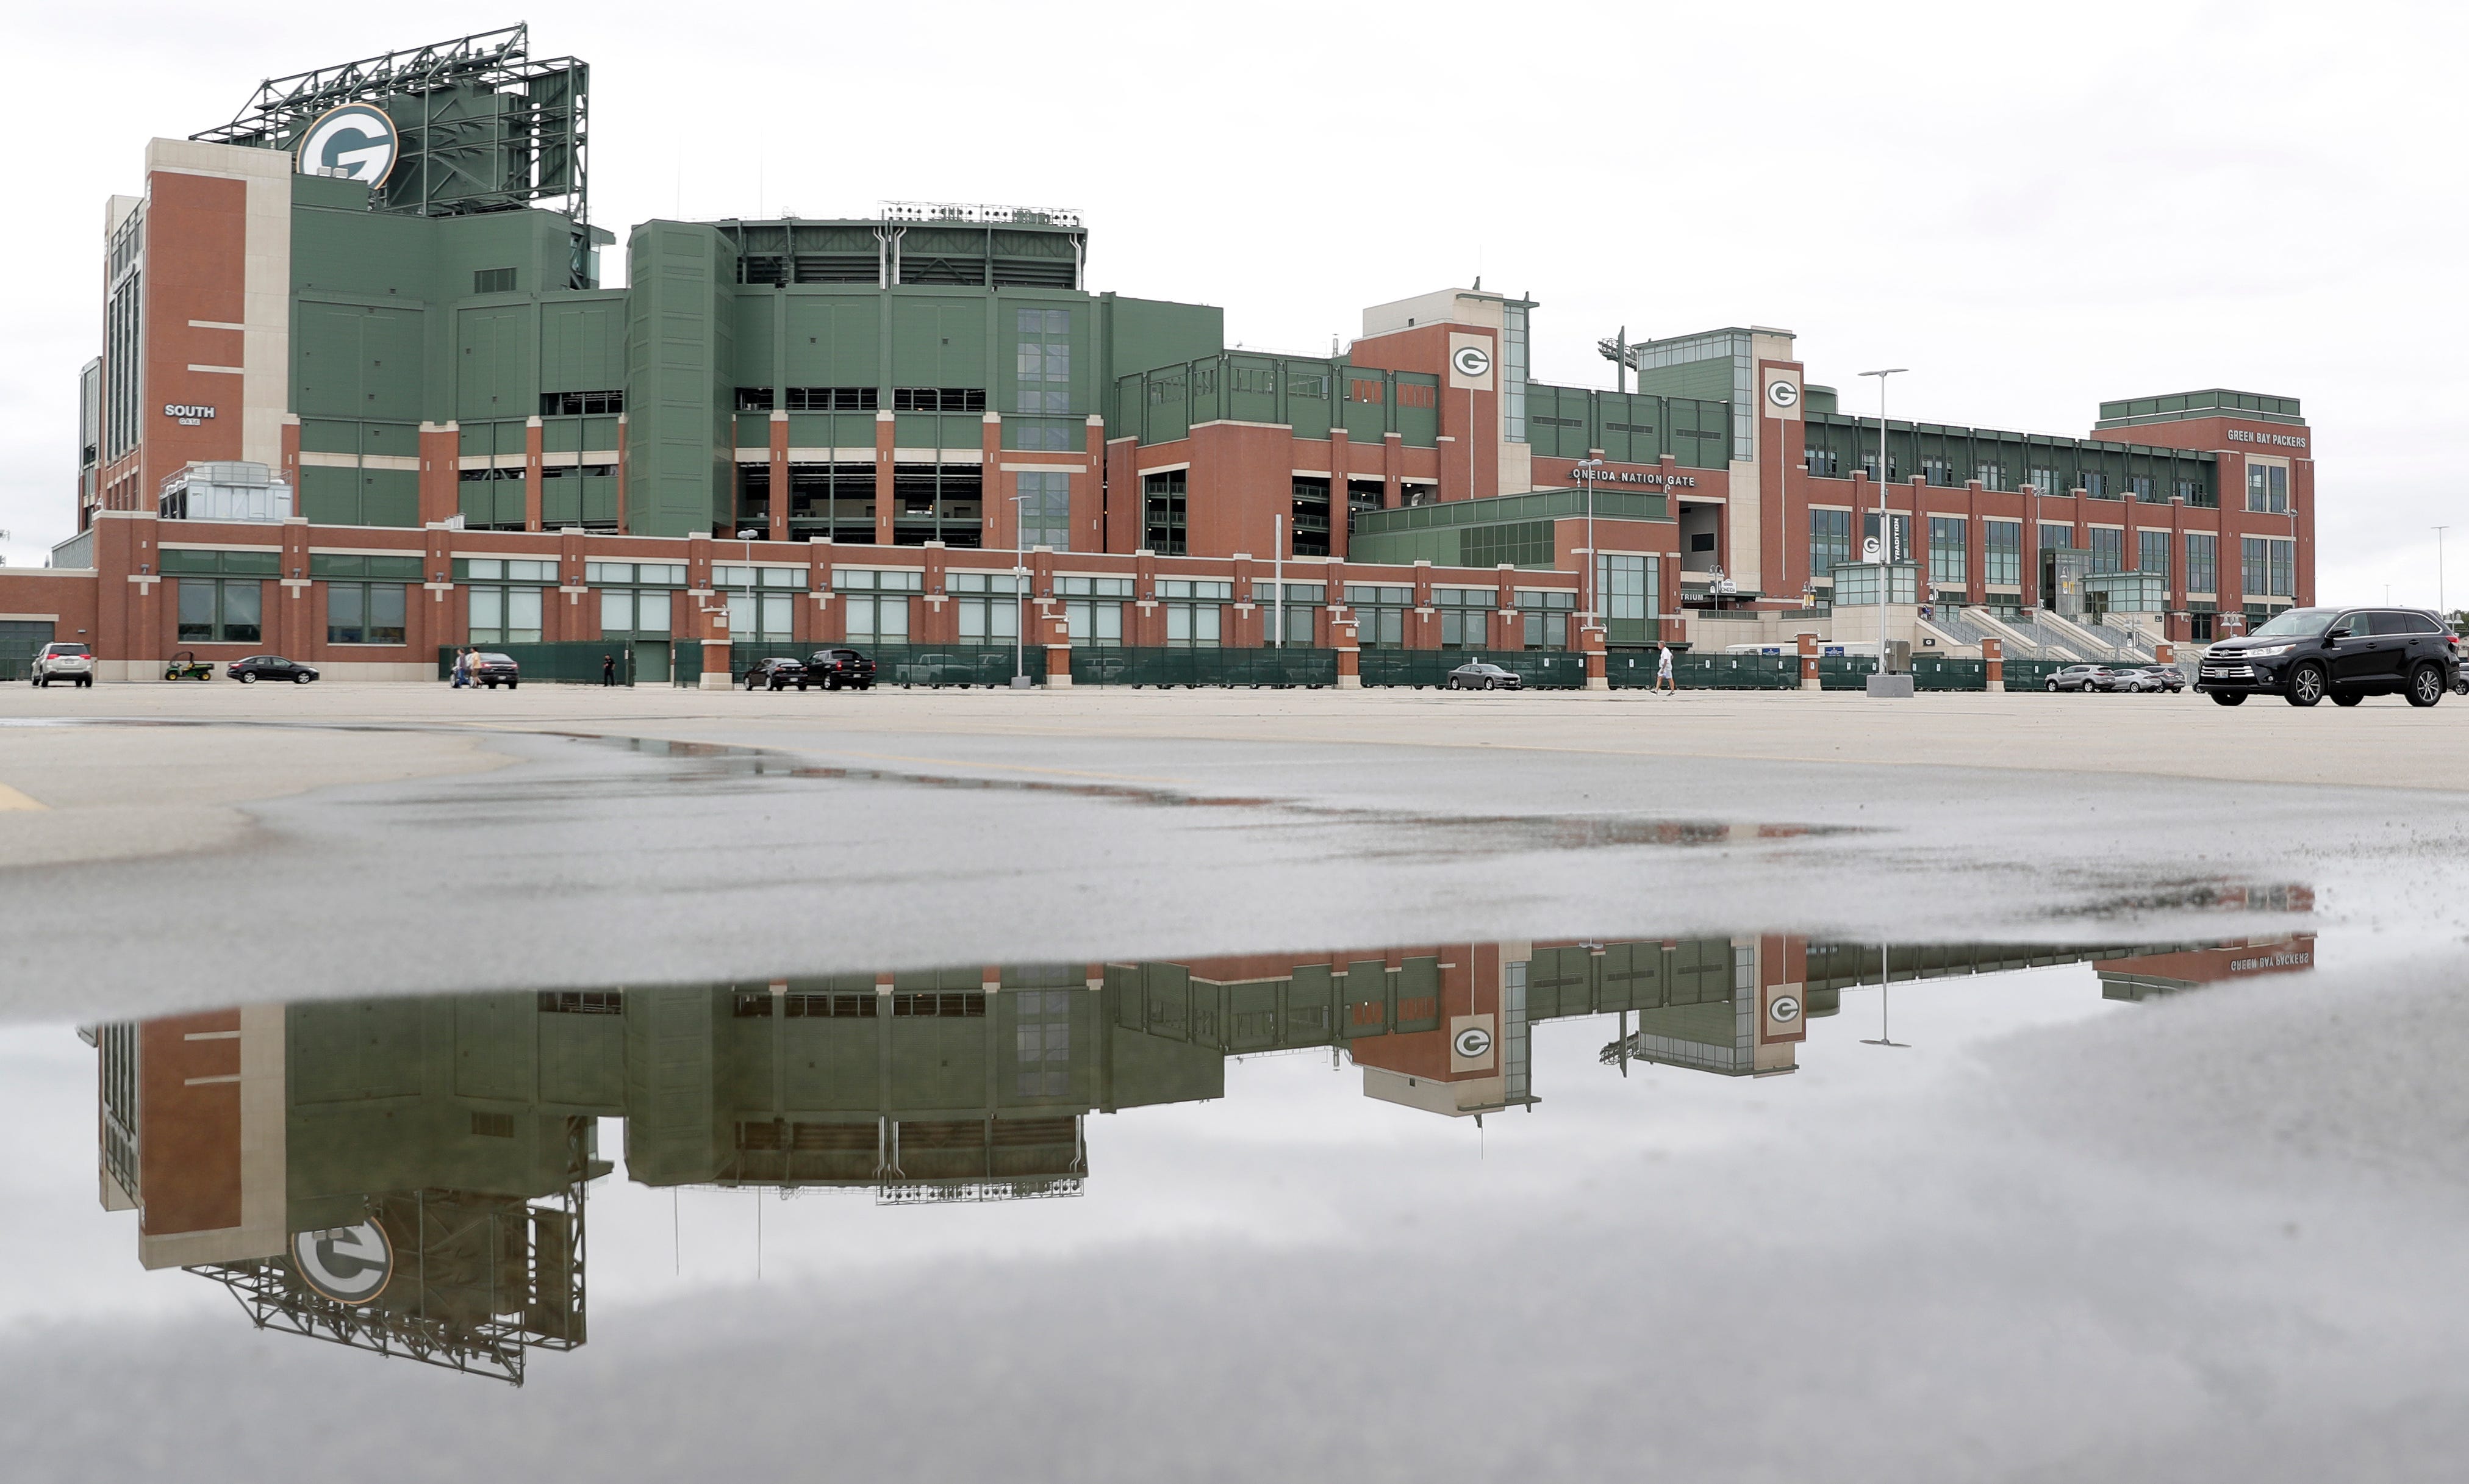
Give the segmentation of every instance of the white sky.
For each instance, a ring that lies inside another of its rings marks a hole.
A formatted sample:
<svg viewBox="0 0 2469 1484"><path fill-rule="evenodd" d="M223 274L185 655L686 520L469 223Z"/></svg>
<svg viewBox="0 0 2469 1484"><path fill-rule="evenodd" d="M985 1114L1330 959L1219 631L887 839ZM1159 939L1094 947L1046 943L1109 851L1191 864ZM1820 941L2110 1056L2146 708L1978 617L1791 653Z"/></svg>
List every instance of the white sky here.
<svg viewBox="0 0 2469 1484"><path fill-rule="evenodd" d="M885 197L1073 205L1089 214L1092 287L1225 305L1232 341L1320 353L1371 304L1473 279L1537 297L1536 376L1609 386L1592 341L1625 324L1634 336L1752 323L1793 329L1812 378L1872 411L1863 367L1902 364L1892 412L1950 423L2084 434L2103 399L2219 385L2302 397L2319 454L2321 591L2328 600L2436 600L2435 523L2454 520L2452 606L2469 601L2469 509L2448 454L2462 382L2458 141L2469 119L2455 71L2469 27L2459 6L2087 3L2053 9L1949 4L1377 6L841 8L696 13L619 2L532 12L535 55L578 55L594 65L593 219L618 232L650 216L867 215ZM22 119L15 229L1 237L0 380L0 553L28 566L73 527L76 371L98 343L103 201L139 185L144 143L226 120L262 78L514 22L524 8L501 1L395 12L303 5L27 7L7 23Z"/></svg>

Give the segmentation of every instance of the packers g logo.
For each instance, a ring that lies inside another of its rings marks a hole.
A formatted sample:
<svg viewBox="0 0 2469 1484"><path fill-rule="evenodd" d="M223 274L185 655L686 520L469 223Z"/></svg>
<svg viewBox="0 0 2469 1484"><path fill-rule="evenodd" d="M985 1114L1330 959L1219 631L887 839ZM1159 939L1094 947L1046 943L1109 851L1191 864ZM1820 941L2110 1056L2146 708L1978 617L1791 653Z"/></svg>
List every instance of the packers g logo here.
<svg viewBox="0 0 2469 1484"><path fill-rule="evenodd" d="M1487 375L1491 367L1491 359L1488 353L1479 346L1465 345L1457 348L1452 357L1453 365L1459 376L1471 380L1478 380Z"/></svg>
<svg viewBox="0 0 2469 1484"><path fill-rule="evenodd" d="M297 171L302 174L351 179L375 188L383 183L397 159L400 139L390 118L379 108L359 103L337 106L320 117L303 135L296 151Z"/></svg>

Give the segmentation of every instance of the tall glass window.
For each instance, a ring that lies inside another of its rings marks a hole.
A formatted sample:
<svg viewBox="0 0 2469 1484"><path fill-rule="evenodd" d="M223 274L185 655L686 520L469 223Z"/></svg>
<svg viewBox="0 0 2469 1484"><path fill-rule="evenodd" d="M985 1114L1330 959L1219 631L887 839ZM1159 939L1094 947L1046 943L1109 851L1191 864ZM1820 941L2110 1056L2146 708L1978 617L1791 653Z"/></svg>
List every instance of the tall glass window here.
<svg viewBox="0 0 2469 1484"><path fill-rule="evenodd" d="M1344 588L1345 599L1356 623L1358 644L1364 647L1398 647L1404 644L1405 616L1413 602L1413 588L1406 586L1349 585Z"/></svg>
<svg viewBox="0 0 2469 1484"><path fill-rule="evenodd" d="M1930 583L1935 588L1963 588L1968 584L1967 568L1968 531L1966 519L1928 517L1929 564Z"/></svg>
<svg viewBox="0 0 2469 1484"><path fill-rule="evenodd" d="M1017 473L1017 494L1027 498L1020 501L1020 545L1025 547L1047 546L1057 551L1070 550L1070 475L1065 472L1049 471Z"/></svg>
<svg viewBox="0 0 2469 1484"><path fill-rule="evenodd" d="M1655 565L1653 559L1645 556L1606 553L1596 558L1598 591L1602 595L1603 611L1600 616L1607 620L1642 620L1653 616Z"/></svg>
<svg viewBox="0 0 2469 1484"><path fill-rule="evenodd" d="M1316 611L1326 603L1327 585L1318 583L1289 583L1285 585L1282 607L1284 617L1284 643L1290 645L1312 645L1316 632ZM1273 644L1278 641L1278 616L1280 606L1276 583L1256 581L1252 590L1252 602L1261 610L1264 640Z"/></svg>
<svg viewBox="0 0 2469 1484"><path fill-rule="evenodd" d="M2094 526L2089 533L2091 558L2088 570L2093 573L2113 573L2123 570L2123 531L2119 528Z"/></svg>
<svg viewBox="0 0 2469 1484"><path fill-rule="evenodd" d="M1849 511L1812 508L1810 512L1810 563L1811 577L1828 577L1835 565L1851 560L1851 515Z"/></svg>
<svg viewBox="0 0 2469 1484"><path fill-rule="evenodd" d="M2065 494L2066 487L2060 474L2055 468L2043 466L2029 468L2026 480L2040 495Z"/></svg>
<svg viewBox="0 0 2469 1484"><path fill-rule="evenodd" d="M2022 525L2020 522L1991 520L1984 522L1984 584L1991 587L2019 587L2020 579L2020 541Z"/></svg>
<svg viewBox="0 0 2469 1484"><path fill-rule="evenodd" d="M2277 466L2249 465L2247 510L2251 513L2287 514L2289 509L2288 487L2288 469Z"/></svg>
<svg viewBox="0 0 2469 1484"><path fill-rule="evenodd" d="M1058 589L1064 599L1070 640L1074 647L1119 647L1123 644L1122 601L1132 596L1134 580L1127 578L1064 576L1058 579Z"/></svg>
<svg viewBox="0 0 2469 1484"><path fill-rule="evenodd" d="M1072 410L1072 365L1071 313L1068 309L1022 307L1016 311L1017 346L1015 370L1018 385L1017 411L1026 414L1069 414Z"/></svg>
<svg viewBox="0 0 2469 1484"><path fill-rule="evenodd" d="M473 643L528 643L541 641L542 630L542 589L476 586L469 588L470 603L469 639Z"/></svg>
<svg viewBox="0 0 2469 1484"><path fill-rule="evenodd" d="M1524 632L1524 644L1527 649L1566 650L1569 640L1569 620L1575 606L1575 593L1555 590L1517 590L1514 594Z"/></svg>
<svg viewBox="0 0 2469 1484"><path fill-rule="evenodd" d="M2052 522L2042 522L2039 531L2039 546L2042 551L2070 548L2075 545L2075 531L2071 525Z"/></svg>
<svg viewBox="0 0 2469 1484"><path fill-rule="evenodd" d="M2009 489L2006 468L2002 463L1983 462L1975 466L1974 476L1985 490L2001 492Z"/></svg>
<svg viewBox="0 0 2469 1484"><path fill-rule="evenodd" d="M2185 539L2185 586L2188 592L2214 592L2217 589L2217 559L2218 536L2210 533L2188 532Z"/></svg>
<svg viewBox="0 0 2469 1484"><path fill-rule="evenodd" d="M224 642L256 644L262 641L263 584L255 579L222 581L183 577L177 580L177 636L183 642Z"/></svg>
<svg viewBox="0 0 2469 1484"><path fill-rule="evenodd" d="M1526 442L1526 386L1528 379L1529 308L1523 303L1505 304L1502 338L1501 389L1505 441Z"/></svg>
<svg viewBox="0 0 2469 1484"><path fill-rule="evenodd" d="M327 639L330 644L368 644L400 645L405 641L405 587L400 584L327 583Z"/></svg>
<svg viewBox="0 0 2469 1484"><path fill-rule="evenodd" d="M1438 608L1442 630L1441 642L1444 649L1478 649L1488 647L1489 616L1497 605L1496 591L1490 589L1435 588L1434 604Z"/></svg>
<svg viewBox="0 0 2469 1484"><path fill-rule="evenodd" d="M2167 531L2146 529L2137 532L2137 557L2135 570L2169 577L2171 565L2170 556L2171 533Z"/></svg>
<svg viewBox="0 0 2469 1484"><path fill-rule="evenodd" d="M958 639L968 643L1005 643L1017 638L1021 605L1013 574L955 572L947 576L947 588L956 597Z"/></svg>
<svg viewBox="0 0 2469 1484"><path fill-rule="evenodd" d="M1233 583L1222 581L1162 580L1156 585L1166 621L1166 643L1168 647L1218 647L1221 639L1223 604L1233 599Z"/></svg>
<svg viewBox="0 0 2469 1484"><path fill-rule="evenodd" d="M848 640L901 644L909 640L911 595L922 591L922 571L910 570L872 570L836 568L831 574L837 601L843 605L843 623Z"/></svg>
<svg viewBox="0 0 2469 1484"><path fill-rule="evenodd" d="M2245 595L2294 596L2294 543L2283 540L2249 537L2242 541L2242 588Z"/></svg>

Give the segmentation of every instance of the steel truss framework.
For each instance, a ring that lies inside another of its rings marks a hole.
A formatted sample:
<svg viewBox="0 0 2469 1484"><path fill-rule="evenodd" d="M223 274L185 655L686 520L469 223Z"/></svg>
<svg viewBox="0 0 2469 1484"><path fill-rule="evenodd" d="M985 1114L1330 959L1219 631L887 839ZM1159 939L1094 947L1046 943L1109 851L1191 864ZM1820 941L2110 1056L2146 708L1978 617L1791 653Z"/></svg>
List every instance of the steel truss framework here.
<svg viewBox="0 0 2469 1484"><path fill-rule="evenodd" d="M522 1385L529 1350L574 1350L588 1339L586 1276L586 1188L592 1171L586 1141L587 1120L573 1120L569 1125L567 1183L546 1201L432 1189L373 1197L367 1209L396 1242L396 1272L378 1301L365 1307L342 1304L313 1292L297 1279L288 1256L192 1267L229 1288L258 1329L310 1337Z"/></svg>
<svg viewBox="0 0 2469 1484"><path fill-rule="evenodd" d="M581 223L588 220L587 169L588 65L571 58L529 59L527 24L265 81L232 122L190 136L199 141L288 150L315 119L343 103L365 103L386 108L402 136L398 161L381 189L381 206L419 215L455 215L546 203Z"/></svg>

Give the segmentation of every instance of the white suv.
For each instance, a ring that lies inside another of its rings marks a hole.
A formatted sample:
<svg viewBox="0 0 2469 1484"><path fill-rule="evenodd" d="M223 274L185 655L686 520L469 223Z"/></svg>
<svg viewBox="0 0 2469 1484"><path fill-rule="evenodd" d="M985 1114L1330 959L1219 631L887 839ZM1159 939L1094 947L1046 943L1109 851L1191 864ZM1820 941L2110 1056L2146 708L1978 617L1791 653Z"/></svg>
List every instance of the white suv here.
<svg viewBox="0 0 2469 1484"><path fill-rule="evenodd" d="M72 682L78 685L90 687L94 682L94 657L87 645L81 642L53 642L46 645L34 659L31 678L34 685L40 687L58 682Z"/></svg>

